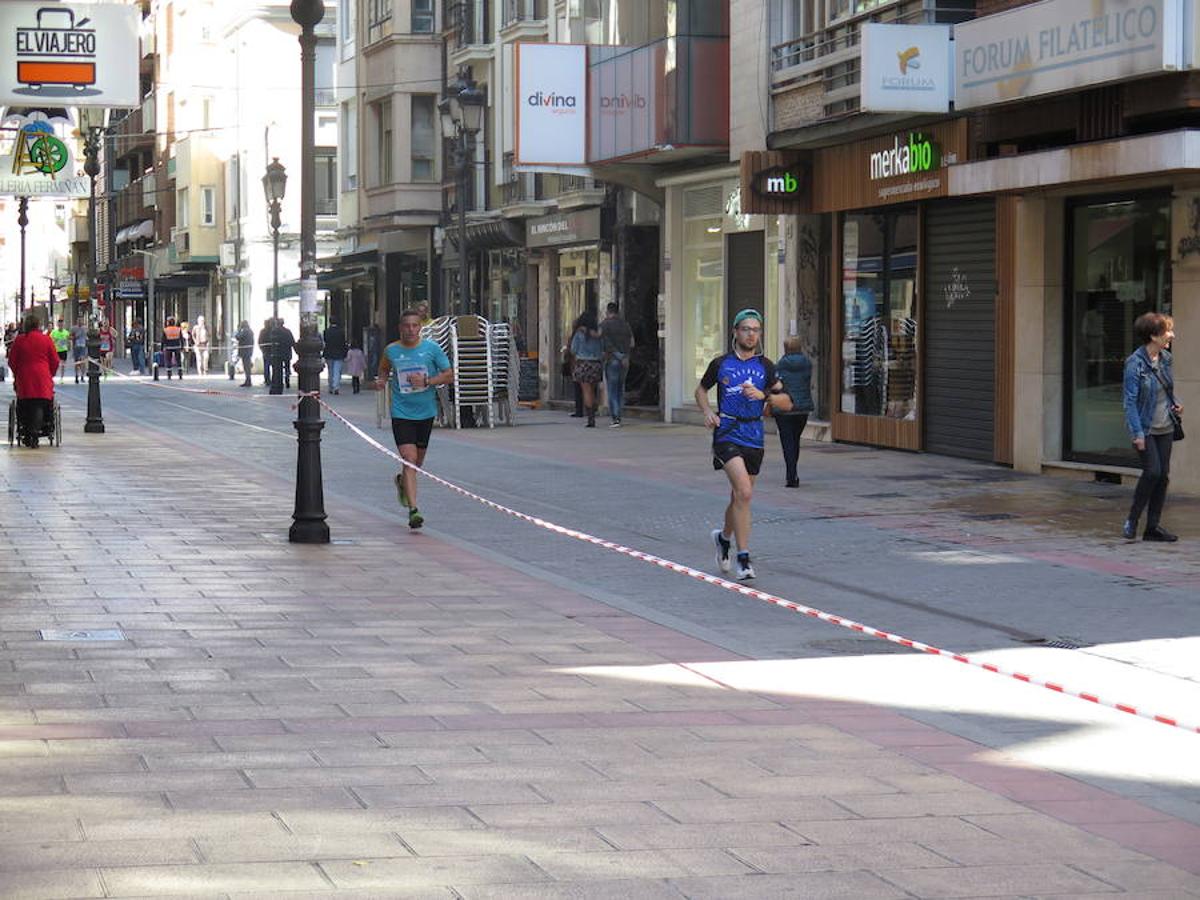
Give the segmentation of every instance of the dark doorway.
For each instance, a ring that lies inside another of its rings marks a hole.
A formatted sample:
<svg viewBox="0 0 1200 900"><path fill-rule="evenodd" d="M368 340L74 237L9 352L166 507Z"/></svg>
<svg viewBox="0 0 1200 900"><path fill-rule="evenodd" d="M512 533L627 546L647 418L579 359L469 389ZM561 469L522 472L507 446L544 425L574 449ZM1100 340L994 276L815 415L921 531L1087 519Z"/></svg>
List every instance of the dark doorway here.
<svg viewBox="0 0 1200 900"><path fill-rule="evenodd" d="M763 313L765 292L765 234L761 231L728 234L726 241L726 323L730 323L737 312L743 309L751 308Z"/></svg>

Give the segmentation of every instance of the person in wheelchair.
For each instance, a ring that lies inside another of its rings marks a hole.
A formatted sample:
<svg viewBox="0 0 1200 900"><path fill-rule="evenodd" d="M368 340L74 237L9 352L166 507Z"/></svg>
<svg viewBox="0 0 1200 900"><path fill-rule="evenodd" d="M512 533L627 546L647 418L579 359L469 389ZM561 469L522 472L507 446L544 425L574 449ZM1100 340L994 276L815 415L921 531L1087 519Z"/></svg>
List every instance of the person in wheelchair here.
<svg viewBox="0 0 1200 900"><path fill-rule="evenodd" d="M17 414L22 426L23 441L27 447L36 448L47 427L51 423L54 397L54 376L60 364L54 341L41 331L41 322L36 314L30 313L24 320L22 333L14 339L9 352L9 365L14 375L14 387L17 399Z"/></svg>

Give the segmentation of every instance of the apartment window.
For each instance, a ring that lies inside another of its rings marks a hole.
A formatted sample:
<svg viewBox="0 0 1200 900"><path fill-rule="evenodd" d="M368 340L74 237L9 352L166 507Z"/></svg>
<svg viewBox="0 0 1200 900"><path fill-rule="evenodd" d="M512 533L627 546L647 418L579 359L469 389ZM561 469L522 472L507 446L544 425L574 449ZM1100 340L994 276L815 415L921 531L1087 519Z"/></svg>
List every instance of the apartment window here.
<svg viewBox="0 0 1200 900"><path fill-rule="evenodd" d="M216 189L212 186L203 186L201 189L201 225L206 226L214 226L216 223Z"/></svg>
<svg viewBox="0 0 1200 900"><path fill-rule="evenodd" d="M431 181L435 176L436 119L435 99L433 95L413 95L411 99L411 156L413 181Z"/></svg>
<svg viewBox="0 0 1200 900"><path fill-rule="evenodd" d="M392 33L392 0L366 0L367 16L367 33L366 38L368 45Z"/></svg>
<svg viewBox="0 0 1200 900"><path fill-rule="evenodd" d="M241 172L241 161L239 155L235 153L230 158L228 165L228 176L225 183L227 221L234 221L240 217L240 199L239 192Z"/></svg>
<svg viewBox="0 0 1200 900"><path fill-rule="evenodd" d="M210 96L204 96L201 101L201 128L205 130L211 129L213 119L212 114L214 99Z"/></svg>
<svg viewBox="0 0 1200 900"><path fill-rule="evenodd" d="M176 227L181 228L187 228L189 225L189 189L186 187L177 189Z"/></svg>
<svg viewBox="0 0 1200 900"><path fill-rule="evenodd" d="M315 51L314 86L315 90L314 104L319 107L327 107L336 106L336 45L331 42L318 42Z"/></svg>
<svg viewBox="0 0 1200 900"><path fill-rule="evenodd" d="M390 184L393 179L393 137L392 104L389 99L375 104L376 133L377 137L376 148L377 172L376 185L382 185Z"/></svg>
<svg viewBox="0 0 1200 900"><path fill-rule="evenodd" d="M357 106L353 103L344 103L341 110L342 135L341 146L342 151L341 168L344 175L344 191L354 191L357 187Z"/></svg>
<svg viewBox="0 0 1200 900"><path fill-rule="evenodd" d="M338 0L338 18L341 34L341 40L343 47L343 59L347 59L354 55L356 2L352 0Z"/></svg>
<svg viewBox="0 0 1200 900"><path fill-rule="evenodd" d="M337 147L317 147L315 151L315 214L322 216L337 216L338 183L337 176Z"/></svg>
<svg viewBox="0 0 1200 900"><path fill-rule="evenodd" d="M411 0L411 33L430 34L434 32L435 17L433 0Z"/></svg>

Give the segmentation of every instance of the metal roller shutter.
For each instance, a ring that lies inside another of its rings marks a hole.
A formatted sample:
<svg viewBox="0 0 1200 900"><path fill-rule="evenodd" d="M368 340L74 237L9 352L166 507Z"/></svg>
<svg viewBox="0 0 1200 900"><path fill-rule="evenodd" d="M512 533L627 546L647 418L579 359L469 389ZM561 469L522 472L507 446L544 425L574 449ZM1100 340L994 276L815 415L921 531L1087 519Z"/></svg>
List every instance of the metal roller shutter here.
<svg viewBox="0 0 1200 900"><path fill-rule="evenodd" d="M994 455L995 337L996 274L995 269L995 204L991 200L929 205L925 211L924 257L924 449L929 452L990 461Z"/></svg>

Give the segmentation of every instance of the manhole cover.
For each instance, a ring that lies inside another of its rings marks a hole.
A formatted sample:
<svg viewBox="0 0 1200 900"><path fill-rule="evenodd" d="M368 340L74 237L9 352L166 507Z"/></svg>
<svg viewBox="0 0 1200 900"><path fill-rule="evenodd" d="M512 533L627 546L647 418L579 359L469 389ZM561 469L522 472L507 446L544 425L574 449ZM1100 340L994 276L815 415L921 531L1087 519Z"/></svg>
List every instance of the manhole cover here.
<svg viewBox="0 0 1200 900"><path fill-rule="evenodd" d="M43 641L78 642L119 641L127 640L125 634L119 629L72 630L68 629L41 629L40 633Z"/></svg>

